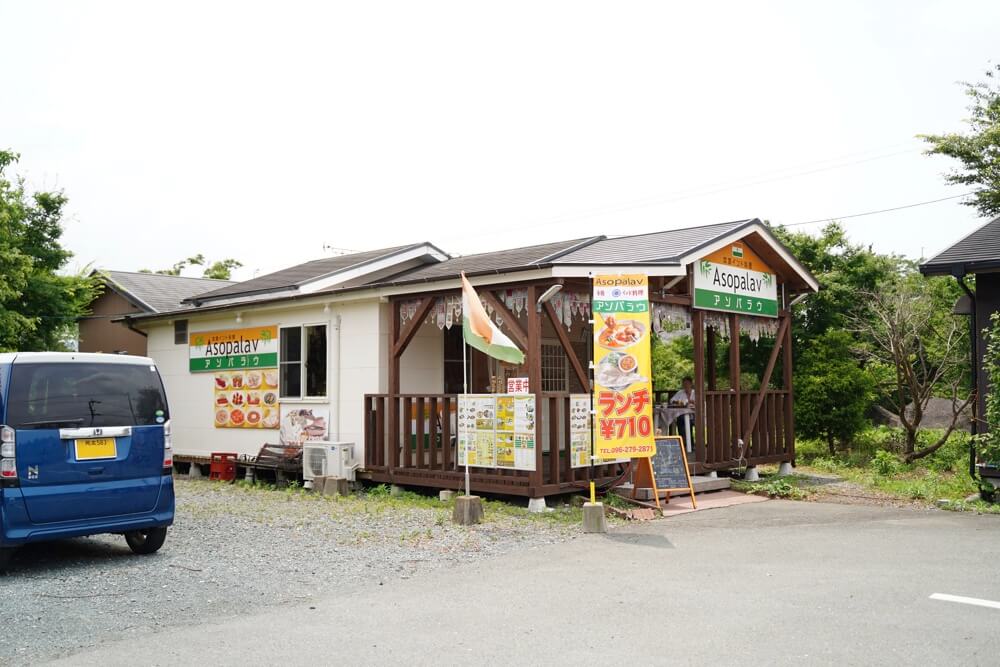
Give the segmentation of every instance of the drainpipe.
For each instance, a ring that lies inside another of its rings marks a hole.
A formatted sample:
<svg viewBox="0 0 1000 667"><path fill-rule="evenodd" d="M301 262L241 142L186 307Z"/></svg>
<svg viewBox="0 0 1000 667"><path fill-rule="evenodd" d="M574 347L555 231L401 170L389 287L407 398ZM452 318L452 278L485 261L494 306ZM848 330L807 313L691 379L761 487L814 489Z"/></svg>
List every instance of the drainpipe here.
<svg viewBox="0 0 1000 667"><path fill-rule="evenodd" d="M332 381L330 391L332 399L330 403L330 419L332 431L331 440L338 443L341 438L340 403L341 371L341 316L338 312L331 320L331 334L330 339L331 355L331 363L330 374Z"/></svg>
<svg viewBox="0 0 1000 667"><path fill-rule="evenodd" d="M969 298L971 307L970 320L970 339L971 357L970 372L973 391L978 393L979 386L978 382L977 327L977 316L976 297L965 281L964 274L955 276L957 282ZM975 437L978 433L978 410L980 397L977 395L973 405L971 425L971 434L974 438L970 441L969 452L969 473L972 480L977 480L976 468Z"/></svg>

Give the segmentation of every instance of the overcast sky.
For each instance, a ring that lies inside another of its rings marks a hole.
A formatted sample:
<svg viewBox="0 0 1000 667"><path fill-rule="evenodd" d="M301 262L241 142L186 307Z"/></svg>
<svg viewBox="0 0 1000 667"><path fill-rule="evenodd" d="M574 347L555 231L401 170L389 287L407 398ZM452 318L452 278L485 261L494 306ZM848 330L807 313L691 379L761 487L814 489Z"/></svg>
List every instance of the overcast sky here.
<svg viewBox="0 0 1000 667"><path fill-rule="evenodd" d="M333 248L360 250L424 240L462 254L588 235L637 233L752 217L785 224L859 213L961 194L962 188L943 184L947 158L922 156L918 133L962 130L966 101L958 80L976 80L1000 54L1000 2L620 2L267 2L61 2L0 0L0 63L0 146L22 153L19 169L35 188L62 188L71 199L65 239L78 263L123 270L164 267L192 253L243 260L239 278L324 256ZM973 210L951 201L844 221L853 239L910 256L931 255L980 223Z"/></svg>

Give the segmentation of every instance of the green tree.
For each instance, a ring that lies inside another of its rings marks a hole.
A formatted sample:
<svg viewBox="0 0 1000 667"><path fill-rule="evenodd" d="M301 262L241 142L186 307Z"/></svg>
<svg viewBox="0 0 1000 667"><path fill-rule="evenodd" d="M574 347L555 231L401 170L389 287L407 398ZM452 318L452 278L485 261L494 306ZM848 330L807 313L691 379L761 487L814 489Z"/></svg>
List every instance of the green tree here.
<svg viewBox="0 0 1000 667"><path fill-rule="evenodd" d="M175 263L170 268L153 271L141 268L140 272L177 276L181 275L184 270L190 266L204 266L202 276L206 278L229 280L234 269L242 267L242 263L235 259L229 258L208 263L203 254L199 253L193 256Z"/></svg>
<svg viewBox="0 0 1000 667"><path fill-rule="evenodd" d="M23 178L8 179L6 170L19 159L19 155L9 151L0 151L0 295L0 351L28 351L65 349L67 340L71 339L78 318L87 313L89 305L99 292L100 283L82 273L74 275L60 274L73 254L60 245L63 211L68 199L60 192L28 192Z"/></svg>
<svg viewBox="0 0 1000 667"><path fill-rule="evenodd" d="M976 207L981 215L988 217L1000 215L1000 89L996 77L1000 70L1000 63L985 72L986 80L978 83L961 82L970 101L968 109L970 116L966 121L968 132L918 136L932 146L926 154L947 156L959 160L960 166L944 176L948 183L977 188L972 199L964 203Z"/></svg>
<svg viewBox="0 0 1000 667"><path fill-rule="evenodd" d="M779 227L774 230L775 234L791 252L819 281L822 290L811 295L793 310L793 336L797 353L803 352L809 342L831 329L845 328L852 313L856 310L860 293L877 290L878 286L889 281L905 269L905 261L900 257L875 253L872 248L850 242L843 227L836 223L830 223L816 236Z"/></svg>
<svg viewBox="0 0 1000 667"><path fill-rule="evenodd" d="M862 349L870 371L879 383L881 398L898 417L905 433L903 455L908 462L931 454L947 442L959 418L975 398L968 379L969 340L967 328L962 321L952 315L953 293L948 279L925 279L913 272L871 292L859 294L863 306L855 311L853 326L864 342ZM946 396L952 401L951 421L936 442L917 450L924 414L930 399L937 396Z"/></svg>
<svg viewBox="0 0 1000 667"><path fill-rule="evenodd" d="M846 446L866 425L866 416L874 401L873 380L861 367L853 351L854 340L850 334L841 330L830 330L812 341L810 346L802 353L797 369L795 412L797 432L808 437L820 438L826 441L831 454L835 454L837 445Z"/></svg>
<svg viewBox="0 0 1000 667"><path fill-rule="evenodd" d="M656 391L675 391L680 388L684 377L693 377L694 370L693 357L693 339L689 336L683 336L664 343L657 335L651 335L651 361L653 386Z"/></svg>
<svg viewBox="0 0 1000 667"><path fill-rule="evenodd" d="M203 277L208 278L224 280L229 280L234 269L242 267L242 263L232 258L216 261L207 266L203 273Z"/></svg>
<svg viewBox="0 0 1000 667"><path fill-rule="evenodd" d="M990 322L990 326L985 332L986 349L984 356L984 370L990 388L985 398L985 413L983 417L989 430L976 436L976 445L978 457L981 462L996 467L1000 467L1000 313L992 313Z"/></svg>

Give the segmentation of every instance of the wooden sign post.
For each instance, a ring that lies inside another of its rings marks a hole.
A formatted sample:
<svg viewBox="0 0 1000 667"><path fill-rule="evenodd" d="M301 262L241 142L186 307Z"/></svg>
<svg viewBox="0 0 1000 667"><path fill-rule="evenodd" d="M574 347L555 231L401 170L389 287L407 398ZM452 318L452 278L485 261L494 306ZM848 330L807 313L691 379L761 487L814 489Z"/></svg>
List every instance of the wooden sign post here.
<svg viewBox="0 0 1000 667"><path fill-rule="evenodd" d="M658 509L662 511L660 503L659 494L660 489L657 488L656 477L652 462L652 458L644 458L639 461L633 477L633 486L631 496L632 500L636 499L636 491L640 486L653 489L654 500ZM667 495L666 499L669 503L669 490L667 490Z"/></svg>
<svg viewBox="0 0 1000 667"><path fill-rule="evenodd" d="M697 509L695 494L690 476L683 439L679 436L663 436L656 438L656 454L639 465L634 476L632 496L634 498L638 488L652 488L659 508L659 492L666 492L668 501L672 491L685 492L689 493L693 508Z"/></svg>

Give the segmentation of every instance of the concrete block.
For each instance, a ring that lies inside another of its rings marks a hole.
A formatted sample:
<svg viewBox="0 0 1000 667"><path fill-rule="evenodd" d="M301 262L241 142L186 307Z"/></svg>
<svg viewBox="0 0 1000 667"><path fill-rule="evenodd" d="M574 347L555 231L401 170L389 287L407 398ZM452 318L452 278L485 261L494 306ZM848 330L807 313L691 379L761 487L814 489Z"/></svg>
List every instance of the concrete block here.
<svg viewBox="0 0 1000 667"><path fill-rule="evenodd" d="M717 471L713 470L709 472L704 476L711 478L718 478L718 474Z"/></svg>
<svg viewBox="0 0 1000 667"><path fill-rule="evenodd" d="M781 462L779 467L778 474L780 476L791 475L794 471L791 462Z"/></svg>
<svg viewBox="0 0 1000 667"><path fill-rule="evenodd" d="M759 481L759 475L756 467L748 467L745 472L743 477L744 481L753 482Z"/></svg>
<svg viewBox="0 0 1000 667"><path fill-rule="evenodd" d="M533 498L529 499L528 508L529 512L537 513L541 513L545 512L547 508L545 498L541 497L542 498Z"/></svg>
<svg viewBox="0 0 1000 667"><path fill-rule="evenodd" d="M390 497L396 497L400 495L405 491L404 487L396 485L390 485Z"/></svg>
<svg viewBox="0 0 1000 667"><path fill-rule="evenodd" d="M345 496L349 494L349 484L347 478L333 477L329 476L324 478L324 485L322 491L323 495L330 496Z"/></svg>
<svg viewBox="0 0 1000 667"><path fill-rule="evenodd" d="M480 497L476 496L457 496L453 514L453 519L454 523L467 526L481 523L484 515L482 502Z"/></svg>
<svg viewBox="0 0 1000 667"><path fill-rule="evenodd" d="M453 499L455 495L455 491L451 490L441 490L439 493L439 500L442 502L449 502Z"/></svg>
<svg viewBox="0 0 1000 667"><path fill-rule="evenodd" d="M310 480L305 480L304 484L305 488L312 489L317 494L322 495L324 492L325 476L318 476Z"/></svg>
<svg viewBox="0 0 1000 667"><path fill-rule="evenodd" d="M607 533L607 526L603 503L599 502L595 503L586 502L583 507L583 529L585 533Z"/></svg>
<svg viewBox="0 0 1000 667"><path fill-rule="evenodd" d="M245 470L244 479L248 482L253 482L255 479L254 469L249 466Z"/></svg>
<svg viewBox="0 0 1000 667"><path fill-rule="evenodd" d="M204 476L202 472L200 464L192 462L189 467L188 476L189 479L198 479Z"/></svg>

